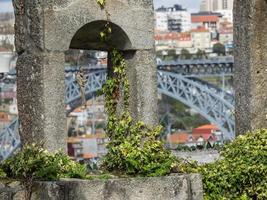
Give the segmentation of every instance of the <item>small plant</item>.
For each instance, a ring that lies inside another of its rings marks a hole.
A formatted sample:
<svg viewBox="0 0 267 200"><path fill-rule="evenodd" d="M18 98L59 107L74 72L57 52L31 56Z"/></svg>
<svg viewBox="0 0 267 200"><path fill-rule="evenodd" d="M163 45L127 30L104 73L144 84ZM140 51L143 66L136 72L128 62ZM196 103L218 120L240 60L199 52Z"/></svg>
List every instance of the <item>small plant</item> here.
<svg viewBox="0 0 267 200"><path fill-rule="evenodd" d="M122 117L122 119L111 122L107 125L109 130L113 130L110 143L108 145L109 152L105 157L103 163L103 167L110 171L114 171L124 173L130 175L153 176L162 176L170 173L172 168L176 166L176 159L172 156L170 152L164 149L162 142L157 140L157 136L159 136L161 129L160 127L154 128L150 128L143 123L139 122L135 123L129 114L125 113Z"/></svg>
<svg viewBox="0 0 267 200"><path fill-rule="evenodd" d="M85 178L87 171L85 166L77 163L73 161L65 154L61 152L51 153L39 146L35 144L25 145L22 150L12 157L3 162L0 167L7 177L13 179L19 180L25 187L26 191L25 198L29 200L31 196L32 186L34 181L43 180L57 180L61 178Z"/></svg>
<svg viewBox="0 0 267 200"><path fill-rule="evenodd" d="M60 151L54 153L50 153L39 146L35 144L31 144L33 145L28 145L24 146L22 150L12 157L3 162L1 165L2 170L6 173L7 177L11 178L24 180L30 178L34 180L57 180L60 178L81 178L85 177L86 173L86 167L77 163L73 161L65 154Z"/></svg>

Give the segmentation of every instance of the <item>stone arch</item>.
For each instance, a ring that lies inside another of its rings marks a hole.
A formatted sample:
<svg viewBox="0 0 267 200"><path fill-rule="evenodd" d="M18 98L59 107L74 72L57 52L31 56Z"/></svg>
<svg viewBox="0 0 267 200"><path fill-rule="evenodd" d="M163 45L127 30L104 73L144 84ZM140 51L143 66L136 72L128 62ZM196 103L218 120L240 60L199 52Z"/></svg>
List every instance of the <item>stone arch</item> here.
<svg viewBox="0 0 267 200"><path fill-rule="evenodd" d="M17 83L18 104L20 125L20 132L22 144L34 142L42 142L46 148L52 151L61 148L66 149L66 138L65 129L66 121L64 95L65 89L64 81L65 75L64 69L65 65L65 56L64 52L70 48L109 50L107 46L101 46L97 37L100 28L105 23L106 17L105 11L101 9L95 0L54 0L45 2L41 1L24 1L21 3L14 1L15 5L15 15L16 19L15 26L16 48L19 55L17 65ZM114 34L111 39L113 45L123 52L128 67L127 71L130 87L130 109L133 115L136 120L141 120L150 125L155 125L157 122L157 98L156 75L156 65L154 47L154 27L153 0L142 0L138 1L130 0L113 0L107 4L106 8L110 14L110 21L113 28ZM81 41L88 32L91 37Z"/></svg>
<svg viewBox="0 0 267 200"><path fill-rule="evenodd" d="M125 31L119 26L111 22L109 22L112 32L109 37L108 42L108 44L101 42L100 34L99 34L104 28L107 22L108 21L102 20L98 20L86 24L79 28L71 40L70 44L70 48L75 49L82 49L89 50L87 49L102 50L108 51L113 47L114 47L119 50L131 49L132 47L131 41Z"/></svg>

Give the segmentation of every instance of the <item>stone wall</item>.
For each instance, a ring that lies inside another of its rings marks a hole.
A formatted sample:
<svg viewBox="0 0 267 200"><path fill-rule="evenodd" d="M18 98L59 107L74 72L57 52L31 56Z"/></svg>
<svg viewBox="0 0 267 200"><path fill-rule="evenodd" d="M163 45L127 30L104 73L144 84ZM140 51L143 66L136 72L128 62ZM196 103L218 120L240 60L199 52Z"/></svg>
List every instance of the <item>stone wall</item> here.
<svg viewBox="0 0 267 200"><path fill-rule="evenodd" d="M34 192L32 196L32 200L203 200L203 190L201 176L197 174L192 174L190 175L176 175L164 177L140 178L119 179L101 180L77 180L73 179L69 180L64 180L56 182L39 182L35 184ZM24 192L18 182L13 183L4 185L0 183L0 200L24 200Z"/></svg>

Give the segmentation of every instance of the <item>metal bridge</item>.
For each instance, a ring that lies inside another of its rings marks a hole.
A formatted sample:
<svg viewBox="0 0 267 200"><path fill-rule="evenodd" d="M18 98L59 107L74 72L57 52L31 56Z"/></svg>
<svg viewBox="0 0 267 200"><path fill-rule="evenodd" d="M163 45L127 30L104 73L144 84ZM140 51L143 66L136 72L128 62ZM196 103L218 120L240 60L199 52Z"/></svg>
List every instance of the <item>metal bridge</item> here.
<svg viewBox="0 0 267 200"><path fill-rule="evenodd" d="M185 60L169 61L159 62L158 61L157 66L159 70L163 70L173 72L184 75L189 76L196 76L201 77L199 76L224 75L233 75L234 71L234 61L233 57L223 57L221 58L207 59L195 60L189 59L191 60Z"/></svg>
<svg viewBox="0 0 267 200"><path fill-rule="evenodd" d="M159 70L157 74L158 80L158 92L174 98L195 109L210 121L218 126L224 134L225 138L232 139L234 138L234 113L233 115L234 107L233 102L231 98L222 98L227 95L222 95L220 90L217 89L208 84L204 84L195 79L187 78L182 75ZM0 160L8 157L18 148L20 144L18 128L18 119L15 119L5 130L0 133ZM95 92L101 89L106 79L106 70L102 70L93 72L87 75L87 83L85 89L87 99L93 96ZM71 77L66 79L66 93L65 100L72 110L81 103L80 98L80 91L78 86L73 77Z"/></svg>

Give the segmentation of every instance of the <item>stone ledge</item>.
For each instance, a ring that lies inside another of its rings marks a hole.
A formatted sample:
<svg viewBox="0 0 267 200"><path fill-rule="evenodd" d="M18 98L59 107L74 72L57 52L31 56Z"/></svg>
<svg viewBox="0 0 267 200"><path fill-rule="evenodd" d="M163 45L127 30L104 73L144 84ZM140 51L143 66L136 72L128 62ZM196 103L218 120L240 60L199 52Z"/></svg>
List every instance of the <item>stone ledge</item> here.
<svg viewBox="0 0 267 200"><path fill-rule="evenodd" d="M34 187L34 192L32 196L32 200L110 200L203 200L203 189L201 176L197 174L191 174L189 175L173 175L164 177L138 178L115 179L105 180L89 180L67 179L51 182L37 182ZM17 183L6 184L6 185L0 183L0 200L24 200L22 187Z"/></svg>

